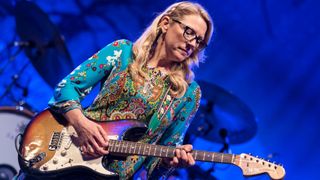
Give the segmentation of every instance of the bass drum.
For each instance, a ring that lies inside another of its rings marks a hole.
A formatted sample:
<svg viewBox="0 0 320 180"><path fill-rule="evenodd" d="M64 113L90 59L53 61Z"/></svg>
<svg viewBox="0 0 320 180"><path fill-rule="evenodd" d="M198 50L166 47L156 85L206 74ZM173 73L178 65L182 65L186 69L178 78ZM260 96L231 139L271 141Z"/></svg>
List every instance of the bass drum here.
<svg viewBox="0 0 320 180"><path fill-rule="evenodd" d="M19 170L20 169L18 161L18 155L17 151L15 147L15 138L18 134L23 133L25 128L35 114L35 113L21 106L17 106L13 107L9 106L0 106L0 141L1 145L0 152L0 164L5 165L12 166L15 170Z"/></svg>

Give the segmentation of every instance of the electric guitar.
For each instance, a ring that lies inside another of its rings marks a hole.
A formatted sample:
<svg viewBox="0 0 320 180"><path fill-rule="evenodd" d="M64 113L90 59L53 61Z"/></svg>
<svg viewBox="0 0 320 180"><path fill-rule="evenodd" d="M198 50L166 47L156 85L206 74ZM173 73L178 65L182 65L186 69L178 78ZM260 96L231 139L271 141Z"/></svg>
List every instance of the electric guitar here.
<svg viewBox="0 0 320 180"><path fill-rule="evenodd" d="M76 171L90 173L98 177L106 178L116 176L117 174L107 169L106 166L107 158L113 155L119 155L124 156L133 155L163 157L174 157L175 147L148 144L124 140L131 136L133 139L137 139L137 134L143 134L140 130L146 126L139 122L132 120L124 120L101 122L96 122L101 125L108 135L109 140L108 155L100 157L87 157L82 154L79 148L79 140L75 130L67 122L62 116L52 112L47 109L39 114L30 122L25 131L20 144L19 153L19 162L22 169L36 176L45 177L54 177L58 175L64 175ZM200 161L223 163L233 164L241 168L244 176L252 176L267 173L273 179L282 179L285 175L285 171L283 167L256 157L243 153L239 155L193 150L192 155L195 160Z"/></svg>

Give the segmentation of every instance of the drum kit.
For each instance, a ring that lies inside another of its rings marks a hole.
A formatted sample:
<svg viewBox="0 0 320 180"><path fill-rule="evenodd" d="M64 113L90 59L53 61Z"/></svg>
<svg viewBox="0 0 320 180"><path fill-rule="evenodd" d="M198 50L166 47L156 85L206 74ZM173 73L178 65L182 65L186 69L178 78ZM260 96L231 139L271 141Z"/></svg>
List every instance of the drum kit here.
<svg viewBox="0 0 320 180"><path fill-rule="evenodd" d="M32 106L29 105L22 100L15 98L12 92L18 89L18 88L23 89L23 95L24 97L28 95L28 89L19 84L19 79L31 62L34 67L40 75L49 86L53 87L68 73L72 71L73 65L69 54L64 43L64 40L58 31L56 26L50 21L48 16L36 5L30 1L22 0L18 0L13 7L16 27L16 31L20 40L9 43L4 50L0 52L0 54L7 52L12 52L6 62L2 63L2 67L0 67L0 76L8 76L7 74L3 73L8 66L15 61L18 54L23 51L30 61L21 67L16 74L13 75L10 83L5 87L1 87L5 90L0 94L0 117L2 125L0 127L0 139L2 146L0 150L0 179L11 179L16 174L19 167L17 159L17 152L15 146L15 138L18 134L23 133L25 126L35 114L34 110L32 110ZM9 98L11 103L4 103L6 98Z"/></svg>
<svg viewBox="0 0 320 180"><path fill-rule="evenodd" d="M57 29L46 14L36 5L30 1L20 0L15 4L14 11L16 26L16 31L21 40L8 44L7 48L17 48L17 53L23 51L38 72L48 85L52 87L68 73L72 71L73 65L69 54L62 38ZM202 91L202 98L199 109L186 134L185 143L191 143L194 139L199 137L212 142L220 143L223 145L219 152L227 152L229 148L229 144L238 144L243 143L253 138L257 130L257 125L254 115L250 110L240 99L218 86L201 80L199 83ZM0 106L0 117L2 125L0 127L0 140L3 145L0 151L0 179L11 179L17 172L19 168L14 140L17 135L23 132L26 125L35 114L31 107L22 101L16 101L14 98L14 106L10 105ZM10 92L22 87L17 81L28 65L24 65L14 76L11 83L6 87L4 92L0 96L0 103L4 97L11 95ZM195 166L197 173L193 173L191 168L188 176L191 178L197 174L201 174L201 168ZM16 54L8 59L8 61L0 70L1 73L5 67L15 59Z"/></svg>

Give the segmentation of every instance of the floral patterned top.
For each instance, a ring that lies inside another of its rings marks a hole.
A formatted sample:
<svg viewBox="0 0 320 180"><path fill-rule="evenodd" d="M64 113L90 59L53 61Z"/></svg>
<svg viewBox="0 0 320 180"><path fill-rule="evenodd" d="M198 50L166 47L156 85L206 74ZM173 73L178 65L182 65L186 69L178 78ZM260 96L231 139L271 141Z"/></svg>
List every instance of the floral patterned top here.
<svg viewBox="0 0 320 180"><path fill-rule="evenodd" d="M146 124L148 129L140 141L147 143L175 146L182 144L183 138L187 129L199 106L201 92L197 82L192 82L189 86L184 96L180 98L172 98L169 93L170 83L166 75L156 68L143 68L150 80L142 85L133 81L128 69L128 65L133 62L132 42L125 40L118 40L105 47L81 64L58 84L54 91L54 95L49 102L50 108L56 112L63 113L76 108L81 109L87 118L97 121L104 121L109 120L116 121L120 119L135 119ZM149 178L160 174L164 174L165 169L158 165L161 158L137 156L133 155L127 157L126 160L116 160L110 164L109 169L118 173L121 179L130 178L136 171L142 167L148 171ZM102 83L101 89L94 101L88 108L83 109L81 105L81 101L91 90L97 83Z"/></svg>

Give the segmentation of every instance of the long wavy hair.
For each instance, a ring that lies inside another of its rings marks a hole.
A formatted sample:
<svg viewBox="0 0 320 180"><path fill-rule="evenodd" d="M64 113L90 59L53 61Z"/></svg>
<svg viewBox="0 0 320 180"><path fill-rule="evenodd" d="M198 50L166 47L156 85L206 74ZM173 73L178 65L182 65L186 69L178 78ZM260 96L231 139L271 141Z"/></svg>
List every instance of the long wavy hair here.
<svg viewBox="0 0 320 180"><path fill-rule="evenodd" d="M210 16L208 13L200 4L191 2L184 1L182 2L174 3L156 17L151 24L138 39L134 42L133 51L135 61L129 66L129 71L134 81L136 81L139 83L143 83L147 77L146 73L143 70L143 66L146 65L147 61L153 56L159 40L162 33L161 28L159 28L159 24L163 16L169 16L170 18L179 20L180 19L187 15L198 15L203 18L207 26L207 30L205 34L204 41L208 44L211 38L213 30L213 24ZM188 88L188 84L192 82L194 78L194 74L192 68L199 65L199 61L203 60L204 56L204 52L197 49L187 58L183 62L175 63L169 68L168 72L168 76L172 85L170 92L171 95L178 98L183 96Z"/></svg>

